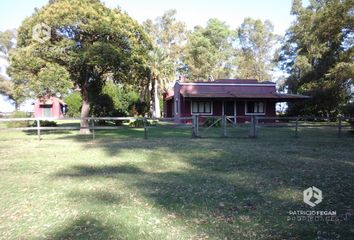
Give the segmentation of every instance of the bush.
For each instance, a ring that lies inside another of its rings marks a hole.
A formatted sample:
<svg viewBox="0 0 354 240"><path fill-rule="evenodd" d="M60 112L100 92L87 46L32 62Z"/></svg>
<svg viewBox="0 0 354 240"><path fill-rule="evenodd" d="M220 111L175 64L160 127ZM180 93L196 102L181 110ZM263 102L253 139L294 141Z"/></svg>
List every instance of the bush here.
<svg viewBox="0 0 354 240"><path fill-rule="evenodd" d="M81 113L82 98L81 97L80 93L76 92L72 92L67 98L66 96L65 100L64 100L67 105L67 110L66 115L69 117L80 117Z"/></svg>
<svg viewBox="0 0 354 240"><path fill-rule="evenodd" d="M140 119L136 119L138 120L131 120L129 123L129 127L135 127L139 128L144 127L144 120ZM146 121L146 126L150 126L152 125L152 121Z"/></svg>
<svg viewBox="0 0 354 240"><path fill-rule="evenodd" d="M351 104L348 104L342 107L342 111L343 115L349 117L354 118L354 103L349 103ZM352 128L354 128L354 120L350 120L349 122Z"/></svg>
<svg viewBox="0 0 354 240"><path fill-rule="evenodd" d="M354 117L354 103L349 103L351 104L344 105L341 110L342 110L343 115L347 116Z"/></svg>
<svg viewBox="0 0 354 240"><path fill-rule="evenodd" d="M49 121L45 120L43 121L41 119L40 123L40 126L43 127L56 127L57 125L58 124L54 121ZM37 127L37 123L35 121L32 125L33 127Z"/></svg>
<svg viewBox="0 0 354 240"><path fill-rule="evenodd" d="M207 118L203 125L203 126L208 127L212 126L213 124L213 127L219 127L223 126L220 124L222 123L221 120L220 120L217 118ZM218 122L215 124L214 124L217 120Z"/></svg>
<svg viewBox="0 0 354 240"><path fill-rule="evenodd" d="M14 128L29 127L30 125L30 121L14 121L10 122L7 122L7 127L10 128ZM29 116L24 112L17 111L10 114L9 118L28 118Z"/></svg>
<svg viewBox="0 0 354 240"><path fill-rule="evenodd" d="M98 117L117 117L134 116L139 114L138 104L139 102L139 97L138 93L134 90L129 88L129 86L124 87L116 84L112 82L108 82L103 86L102 91L96 93L92 93L91 100L91 115Z"/></svg>

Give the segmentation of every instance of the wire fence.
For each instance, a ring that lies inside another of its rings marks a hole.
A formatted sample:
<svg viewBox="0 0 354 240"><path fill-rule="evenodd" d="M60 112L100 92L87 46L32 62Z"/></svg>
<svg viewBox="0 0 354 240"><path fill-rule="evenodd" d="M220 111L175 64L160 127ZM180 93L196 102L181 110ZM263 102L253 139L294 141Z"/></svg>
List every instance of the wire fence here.
<svg viewBox="0 0 354 240"><path fill-rule="evenodd" d="M256 138L262 136L262 133L275 128L281 128L289 130L286 134L290 134L295 137L299 137L302 130L312 128L323 128L334 134L333 131L340 138L345 130L349 130L353 128L354 118L339 116L335 118L313 117L300 116L296 117L285 117L281 116L271 117L253 115L253 116L216 116L194 115L190 117L180 117L177 122L174 118L157 118L135 117L99 117L77 118L0 118L0 123L5 123L0 125L0 132L5 131L16 131L35 132L40 140L44 131L53 132L60 131L73 131L77 130L88 129L95 140L97 131L106 130L113 131L117 134L121 133L119 129L140 129L139 136L146 139L150 136L160 135L168 137L192 137L196 138L211 137L245 137ZM6 123L14 123L17 122L30 122L30 126L12 127L8 127ZM46 121L52 121L61 122L56 126L46 126ZM80 126L81 120L87 120L88 125L84 127ZM154 128L159 131L154 133Z"/></svg>

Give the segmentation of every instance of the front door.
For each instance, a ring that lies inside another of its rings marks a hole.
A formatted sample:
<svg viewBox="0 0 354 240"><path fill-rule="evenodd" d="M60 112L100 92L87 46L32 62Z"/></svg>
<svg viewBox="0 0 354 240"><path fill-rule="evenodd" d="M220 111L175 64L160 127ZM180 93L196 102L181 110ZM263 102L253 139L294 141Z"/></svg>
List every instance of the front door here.
<svg viewBox="0 0 354 240"><path fill-rule="evenodd" d="M234 105L234 101L225 101L224 104L224 115L229 116L234 116L234 112L235 114L234 109L235 111Z"/></svg>
<svg viewBox="0 0 354 240"><path fill-rule="evenodd" d="M235 112L235 101L224 101L224 115L228 116L229 118L230 116L230 120L231 118L233 122L236 122L235 115L236 115Z"/></svg>

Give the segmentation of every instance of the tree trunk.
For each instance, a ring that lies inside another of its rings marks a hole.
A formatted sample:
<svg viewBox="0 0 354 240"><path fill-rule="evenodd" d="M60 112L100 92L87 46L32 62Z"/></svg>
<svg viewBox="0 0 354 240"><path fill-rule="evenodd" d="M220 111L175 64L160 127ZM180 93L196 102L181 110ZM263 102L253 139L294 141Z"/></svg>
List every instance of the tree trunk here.
<svg viewBox="0 0 354 240"><path fill-rule="evenodd" d="M14 101L15 107L15 111L20 111L20 105L15 99Z"/></svg>
<svg viewBox="0 0 354 240"><path fill-rule="evenodd" d="M154 115L154 96L153 98L154 94L153 92L154 86L153 87L154 83L154 79L150 79L152 80L149 83L148 89L149 95L149 117L153 117Z"/></svg>
<svg viewBox="0 0 354 240"><path fill-rule="evenodd" d="M81 118L85 118L89 117L90 106L88 92L88 88L87 84L84 84L81 90L82 98L83 99L81 113ZM90 130L88 129L89 125L89 123L87 119L81 119L80 124L80 134L90 134Z"/></svg>
<svg viewBox="0 0 354 240"><path fill-rule="evenodd" d="M158 94L158 77L153 80L155 81L154 88L154 97L153 95L154 101L154 112L153 117L158 118L162 117L161 116L160 105L160 100Z"/></svg>
<svg viewBox="0 0 354 240"><path fill-rule="evenodd" d="M160 118L161 116L160 110L160 106L158 94L158 76L154 76L151 81L149 86L150 94L150 113L153 118Z"/></svg>

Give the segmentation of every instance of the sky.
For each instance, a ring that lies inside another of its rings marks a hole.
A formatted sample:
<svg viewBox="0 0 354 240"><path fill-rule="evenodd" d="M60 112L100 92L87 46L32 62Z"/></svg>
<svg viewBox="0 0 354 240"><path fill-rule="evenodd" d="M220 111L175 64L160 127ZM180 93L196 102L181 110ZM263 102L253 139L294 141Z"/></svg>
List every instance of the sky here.
<svg viewBox="0 0 354 240"><path fill-rule="evenodd" d="M276 34L284 34L293 19L290 14L291 4L292 0L199 0L103 0L108 7L119 7L139 22L142 22L147 19L154 19L158 16L161 16L166 10L173 9L177 9L177 18L185 22L190 29L197 25L205 25L208 19L213 18L218 18L228 23L230 26L235 28L240 25L245 17L250 17L263 20L269 19L274 25ZM19 27L23 19L29 16L34 12L34 8L39 8L46 4L49 0L0 0L0 31L11 28L15 28Z"/></svg>
<svg viewBox="0 0 354 240"><path fill-rule="evenodd" d="M198 0L102 0L107 6L113 8L118 6L136 20L141 23L147 19L154 19L163 14L166 10L173 9L177 9L177 19L186 23L187 27L190 29L197 25L205 26L207 22L210 18L217 18L225 22L231 27L235 29L241 24L244 18L249 17L264 20L270 20L274 26L274 32L282 36L295 18L290 15L291 4L292 0ZM19 27L25 18L32 15L35 8L40 8L46 4L49 0L0 0L0 31ZM13 110L13 106L6 101L6 97L0 96L0 112L9 111Z"/></svg>

